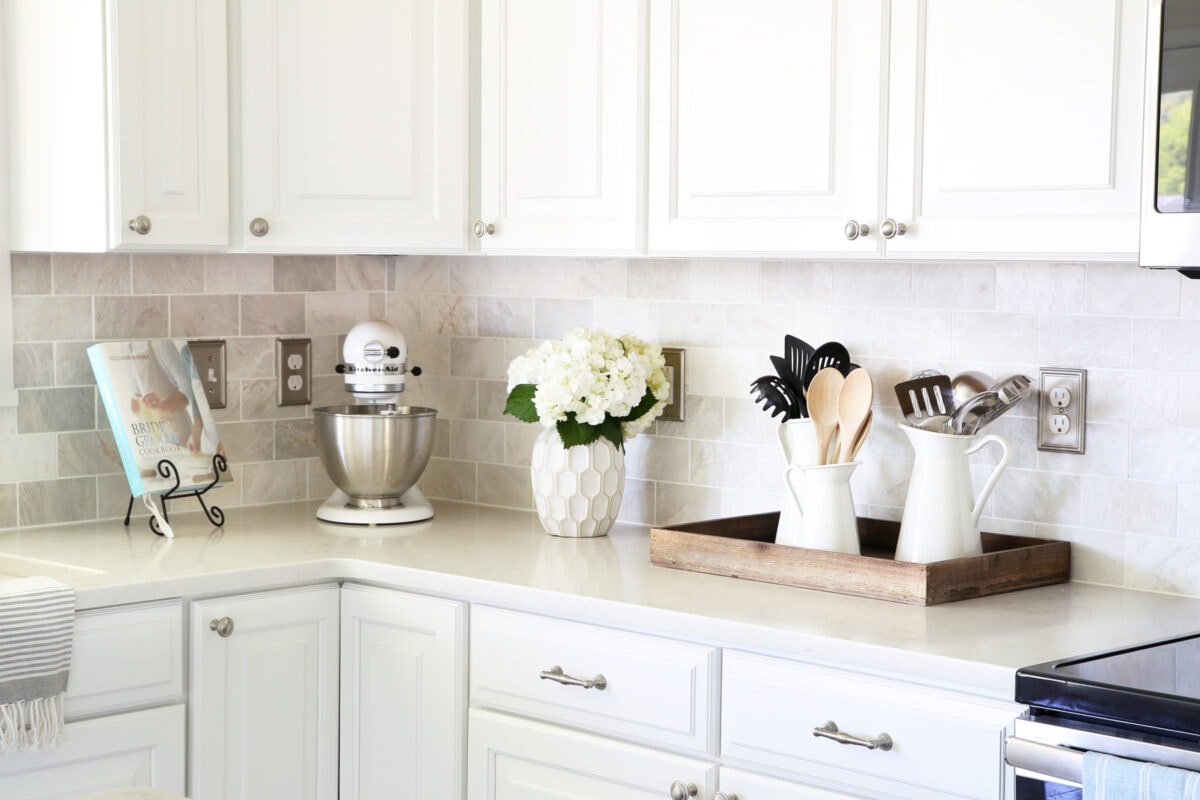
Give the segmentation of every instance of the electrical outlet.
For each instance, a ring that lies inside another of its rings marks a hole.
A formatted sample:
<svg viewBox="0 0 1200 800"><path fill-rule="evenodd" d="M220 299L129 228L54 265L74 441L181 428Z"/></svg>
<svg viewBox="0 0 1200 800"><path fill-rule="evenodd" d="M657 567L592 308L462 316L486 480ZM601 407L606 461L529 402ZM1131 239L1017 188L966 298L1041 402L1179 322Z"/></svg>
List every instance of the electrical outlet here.
<svg viewBox="0 0 1200 800"><path fill-rule="evenodd" d="M188 347L205 393L206 400L210 408L219 409L226 407L226 373L225 340L188 341Z"/></svg>
<svg viewBox="0 0 1200 800"><path fill-rule="evenodd" d="M277 402L279 406L292 405L303 405L311 403L311 339L276 339L277 393Z"/></svg>
<svg viewBox="0 0 1200 800"><path fill-rule="evenodd" d="M1085 450L1086 393L1086 370L1067 368L1042 368L1041 373L1038 420L1038 450L1083 454Z"/></svg>
<svg viewBox="0 0 1200 800"><path fill-rule="evenodd" d="M685 349L676 347L663 347L662 350L666 367L667 378L671 386L671 392L670 399L658 419L664 421L685 421L685 383L684 379Z"/></svg>

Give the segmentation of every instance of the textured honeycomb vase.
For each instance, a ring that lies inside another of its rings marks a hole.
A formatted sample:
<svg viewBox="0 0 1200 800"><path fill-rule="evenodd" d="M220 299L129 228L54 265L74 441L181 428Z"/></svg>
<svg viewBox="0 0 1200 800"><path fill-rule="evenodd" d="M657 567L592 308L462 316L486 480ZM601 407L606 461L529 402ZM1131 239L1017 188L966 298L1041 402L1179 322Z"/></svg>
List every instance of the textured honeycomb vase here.
<svg viewBox="0 0 1200 800"><path fill-rule="evenodd" d="M616 519L623 494L625 472L624 453L603 437L592 444L565 448L555 428L547 428L540 433L533 446L530 472L535 506L543 528L552 535L568 537L594 537L606 535Z"/></svg>

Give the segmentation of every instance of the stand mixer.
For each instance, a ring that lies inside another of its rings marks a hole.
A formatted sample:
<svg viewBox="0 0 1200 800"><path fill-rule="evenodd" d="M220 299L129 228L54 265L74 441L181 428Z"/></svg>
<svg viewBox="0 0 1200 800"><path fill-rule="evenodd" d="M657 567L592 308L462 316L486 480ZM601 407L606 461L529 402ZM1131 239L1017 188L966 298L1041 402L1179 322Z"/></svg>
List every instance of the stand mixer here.
<svg viewBox="0 0 1200 800"><path fill-rule="evenodd" d="M313 409L318 457L337 489L317 510L318 520L355 525L381 525L416 522L432 518L433 509L416 484L428 462L433 448L436 409L397 405L398 395L405 390L405 373L418 376L420 367L407 368L407 346L403 336L389 322L370 320L356 324L346 336L342 350L343 362L335 370L344 376L346 390L360 403Z"/></svg>

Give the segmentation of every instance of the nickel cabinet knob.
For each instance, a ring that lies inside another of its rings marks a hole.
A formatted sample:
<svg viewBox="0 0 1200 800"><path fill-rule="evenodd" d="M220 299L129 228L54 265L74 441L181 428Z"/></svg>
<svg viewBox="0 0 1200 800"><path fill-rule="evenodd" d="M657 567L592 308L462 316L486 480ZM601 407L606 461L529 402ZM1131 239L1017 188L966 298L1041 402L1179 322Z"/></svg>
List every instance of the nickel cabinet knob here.
<svg viewBox="0 0 1200 800"><path fill-rule="evenodd" d="M906 225L902 223L898 223L890 217L881 222L879 231L884 238L889 240L898 236L904 236L906 233Z"/></svg>
<svg viewBox="0 0 1200 800"><path fill-rule="evenodd" d="M143 235L147 234L151 229L151 221L146 215L140 215L128 222L128 228L138 234Z"/></svg>
<svg viewBox="0 0 1200 800"><path fill-rule="evenodd" d="M727 794L723 792L718 792L713 795L712 800L740 800L736 794Z"/></svg>
<svg viewBox="0 0 1200 800"><path fill-rule="evenodd" d="M482 239L485 235L490 236L495 234L496 228L493 223L485 223L481 221L476 221L472 228L473 235L478 239Z"/></svg>
<svg viewBox="0 0 1200 800"><path fill-rule="evenodd" d="M687 800L687 798L694 797L698 794L698 789L696 785L691 783L686 784L680 781L676 781L671 784L669 791L669 797L673 800Z"/></svg>
<svg viewBox="0 0 1200 800"><path fill-rule="evenodd" d="M254 218L249 224L249 230L251 234L257 237L265 236L269 230L269 224L264 218L258 217L260 218Z"/></svg>
<svg viewBox="0 0 1200 800"><path fill-rule="evenodd" d="M228 638L232 633L234 629L234 622L230 617L226 616L219 619L214 619L210 621L210 630L215 631L221 638Z"/></svg>
<svg viewBox="0 0 1200 800"><path fill-rule="evenodd" d="M845 224L844 231L846 239L852 241L868 235L870 231L869 226L858 222L854 220L850 220Z"/></svg>

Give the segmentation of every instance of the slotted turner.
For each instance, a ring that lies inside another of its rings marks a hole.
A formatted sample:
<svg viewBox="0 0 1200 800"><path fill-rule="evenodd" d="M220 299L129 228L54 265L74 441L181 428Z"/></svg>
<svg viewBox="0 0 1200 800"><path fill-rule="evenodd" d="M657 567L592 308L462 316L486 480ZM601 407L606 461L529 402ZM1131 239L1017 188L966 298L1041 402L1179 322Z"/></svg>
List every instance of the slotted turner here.
<svg viewBox="0 0 1200 800"><path fill-rule="evenodd" d="M953 386L949 376L938 374L908 380L894 385L901 412L909 423L916 426L929 417L953 415L955 408Z"/></svg>

